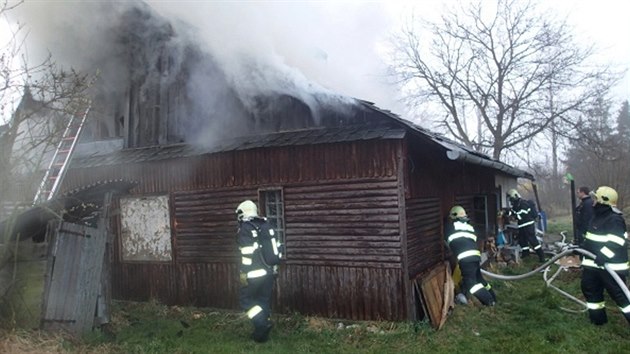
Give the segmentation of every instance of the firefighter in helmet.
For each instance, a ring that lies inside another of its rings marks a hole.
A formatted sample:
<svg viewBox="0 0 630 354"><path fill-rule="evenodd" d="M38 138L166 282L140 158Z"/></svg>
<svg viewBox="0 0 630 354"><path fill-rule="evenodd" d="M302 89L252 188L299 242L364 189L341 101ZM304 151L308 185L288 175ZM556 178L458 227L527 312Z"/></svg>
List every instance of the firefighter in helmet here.
<svg viewBox="0 0 630 354"><path fill-rule="evenodd" d="M241 255L240 270L240 277L241 287L239 293L239 303L251 320L254 327L252 339L257 342L267 342L272 326L270 319L272 292L278 265L282 256L280 244L276 238L274 232L266 218L258 216L258 210L256 204L250 200L246 200L239 204L236 210L238 225L238 243Z"/></svg>
<svg viewBox="0 0 630 354"><path fill-rule="evenodd" d="M457 205L452 207L449 213L449 217L445 227L445 235L448 246L452 252L457 258L461 273L464 292L475 296L483 305L490 306L494 306L496 302L496 296L490 285L485 280L482 276L480 267L481 255L477 245L477 238L473 226L469 224L467 215L465 209L461 206Z"/></svg>
<svg viewBox="0 0 630 354"><path fill-rule="evenodd" d="M538 213L534 201L523 199L517 191L516 189L510 189L507 194L507 196L510 202L510 209L508 215L516 218L518 226L518 242L522 252L522 257L528 257L532 249L537 255L541 263L545 261L544 253L541 245L536 237L536 219Z"/></svg>
<svg viewBox="0 0 630 354"><path fill-rule="evenodd" d="M604 288L620 308L628 322L630 322L630 302L621 287L604 267L606 265L618 274L625 286L628 271L627 230L623 215L616 207L618 196L617 192L612 187L600 186L594 193L594 216L587 230L582 248L596 255L594 260L587 257L582 262L583 270L581 282L581 288L587 302L588 313L591 324L602 325L608 321L605 309L604 294Z"/></svg>

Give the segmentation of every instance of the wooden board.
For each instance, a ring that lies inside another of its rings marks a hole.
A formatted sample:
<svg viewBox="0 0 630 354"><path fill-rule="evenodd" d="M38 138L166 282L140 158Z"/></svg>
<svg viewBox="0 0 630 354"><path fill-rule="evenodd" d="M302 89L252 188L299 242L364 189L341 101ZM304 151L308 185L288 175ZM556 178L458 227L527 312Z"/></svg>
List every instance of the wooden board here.
<svg viewBox="0 0 630 354"><path fill-rule="evenodd" d="M421 291L423 304L433 327L439 330L445 324L449 310L453 305L454 301L454 285L451 275L450 266L447 261L432 268L422 279L420 287Z"/></svg>

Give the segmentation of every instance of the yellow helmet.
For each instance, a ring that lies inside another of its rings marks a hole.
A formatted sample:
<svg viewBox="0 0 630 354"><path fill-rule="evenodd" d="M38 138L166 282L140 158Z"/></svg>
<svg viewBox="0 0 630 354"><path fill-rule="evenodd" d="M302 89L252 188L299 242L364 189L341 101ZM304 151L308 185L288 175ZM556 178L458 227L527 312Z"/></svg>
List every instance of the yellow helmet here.
<svg viewBox="0 0 630 354"><path fill-rule="evenodd" d="M611 206L615 207L617 203L618 198L618 194L613 188L606 186L601 186L597 188L594 194L597 203Z"/></svg>
<svg viewBox="0 0 630 354"><path fill-rule="evenodd" d="M516 189L511 189L507 192L507 196L511 199L517 199L522 198Z"/></svg>
<svg viewBox="0 0 630 354"><path fill-rule="evenodd" d="M467 216L465 209L461 206L457 205L452 207L449 213L449 216L451 220L455 220L461 218L466 218Z"/></svg>
<svg viewBox="0 0 630 354"><path fill-rule="evenodd" d="M239 221L245 219L247 219L258 216L257 207L255 203L250 200L246 200L241 203L238 206L236 210L237 218Z"/></svg>

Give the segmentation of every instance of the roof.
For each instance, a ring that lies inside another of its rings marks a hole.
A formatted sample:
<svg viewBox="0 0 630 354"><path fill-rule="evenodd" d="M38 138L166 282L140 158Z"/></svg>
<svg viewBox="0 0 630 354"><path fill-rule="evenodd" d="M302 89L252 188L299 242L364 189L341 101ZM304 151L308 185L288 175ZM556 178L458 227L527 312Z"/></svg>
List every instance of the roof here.
<svg viewBox="0 0 630 354"><path fill-rule="evenodd" d="M487 155L474 150L463 145L440 134L430 131L400 117L392 112L385 110L379 108L369 101L358 101L369 109L376 110L396 121L402 124L416 134L429 139L446 149L446 155L451 160L460 161L491 168L512 176L526 178L534 181L534 175L500 161L494 159Z"/></svg>
<svg viewBox="0 0 630 354"><path fill-rule="evenodd" d="M406 133L404 128L384 125L378 126L361 126L349 126L330 128L321 127L242 137L219 142L211 146L205 147L183 144L166 145L120 150L112 153L101 155L96 154L90 156L73 158L72 168L86 168L107 165L125 164L195 156L213 153L273 147L307 145L367 140L402 139Z"/></svg>
<svg viewBox="0 0 630 354"><path fill-rule="evenodd" d="M47 222L63 215L64 219L68 221L77 221L93 214L101 209L104 199L105 194L109 192L115 193L124 194L137 185L136 182L121 180L108 180L106 181L99 181L89 185L69 191L60 196L25 210L16 215L10 225L11 219L4 220L0 222L0 236L4 239L9 239L4 234L6 231L11 232L10 238L13 239L16 235L20 235L20 239L24 239L32 237L37 238L41 237L44 232L45 234Z"/></svg>
<svg viewBox="0 0 630 354"><path fill-rule="evenodd" d="M511 176L525 178L533 180L533 175L476 151L434 132L430 131L402 118L391 112L379 108L369 101L356 100L358 107L377 114L384 119L378 125L345 125L333 127L315 127L304 129L254 135L227 140L206 147L184 144L162 145L158 146L119 150L111 153L101 154L97 153L89 156L73 158L72 168L86 168L107 165L125 164L195 156L213 153L261 148L318 144L365 140L402 139L408 133L416 137L438 145L444 149L448 159L486 167Z"/></svg>

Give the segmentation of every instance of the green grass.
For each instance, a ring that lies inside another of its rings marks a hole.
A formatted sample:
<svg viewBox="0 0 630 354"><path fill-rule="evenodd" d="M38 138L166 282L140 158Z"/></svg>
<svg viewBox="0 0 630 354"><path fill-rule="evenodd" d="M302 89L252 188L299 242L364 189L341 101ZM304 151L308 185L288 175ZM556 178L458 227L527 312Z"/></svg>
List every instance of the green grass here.
<svg viewBox="0 0 630 354"><path fill-rule="evenodd" d="M296 314L273 314L274 326L269 343L257 344L249 339L252 328L246 316L240 312L203 308L168 306L157 303L113 302L112 323L101 331L96 331L78 340L67 337L35 331L8 330L0 333L0 352L61 353L188 353L416 353L420 352L437 353L621 353L630 351L630 327L615 304L606 296L609 324L597 327L589 323L586 313L572 313L562 309L579 310L579 306L554 290L545 286L542 273L516 282L489 279L498 296L497 307L487 308L474 301L466 305L456 305L452 310L444 327L437 332L426 322L361 322L310 317ZM579 270L562 271L553 284L576 297L581 298ZM536 257L531 257L520 265L502 268L495 271L508 275L524 274L537 266ZM559 218L550 223L549 233L568 229L570 218Z"/></svg>
<svg viewBox="0 0 630 354"><path fill-rule="evenodd" d="M547 233L558 234L562 231L567 231L567 235L572 235L573 226L572 223L572 217L570 214L565 216L557 216L547 221Z"/></svg>
<svg viewBox="0 0 630 354"><path fill-rule="evenodd" d="M355 322L294 315L273 315L274 328L269 342L260 345L250 340L251 325L242 313L205 308L169 307L154 303L117 302L109 334L95 333L81 341L82 353L88 348L101 353L105 347L109 352L132 353L416 353L420 352L453 353L614 353L627 352L630 347L630 327L613 302L607 302L609 323L600 327L593 326L588 321L586 313L570 313L560 308L578 309L577 305L554 290L546 287L541 274L522 280L510 282L491 280L500 301L495 308L482 307L475 301L468 305L456 305L443 328L437 332L425 322ZM579 287L579 270L563 272L553 284L581 299ZM535 267L536 263L530 260L518 266L504 269L501 273L522 274ZM338 329L339 323L343 323L343 329Z"/></svg>

